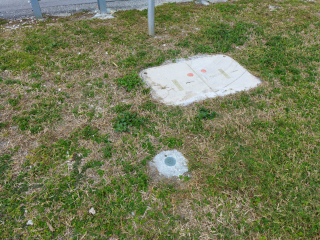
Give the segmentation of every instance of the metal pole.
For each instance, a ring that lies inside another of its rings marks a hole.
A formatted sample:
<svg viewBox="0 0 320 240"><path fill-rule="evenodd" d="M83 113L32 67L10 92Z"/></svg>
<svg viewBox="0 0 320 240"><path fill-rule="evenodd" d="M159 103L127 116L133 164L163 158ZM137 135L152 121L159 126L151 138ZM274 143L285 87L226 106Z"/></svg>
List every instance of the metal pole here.
<svg viewBox="0 0 320 240"><path fill-rule="evenodd" d="M149 35L154 36L155 34L155 0L148 0L148 21Z"/></svg>
<svg viewBox="0 0 320 240"><path fill-rule="evenodd" d="M38 0L31 0L31 2L30 0L31 4L34 14L37 20L38 19L42 19L43 17L42 15L40 6Z"/></svg>
<svg viewBox="0 0 320 240"><path fill-rule="evenodd" d="M98 0L98 6L101 14L107 14L106 0Z"/></svg>

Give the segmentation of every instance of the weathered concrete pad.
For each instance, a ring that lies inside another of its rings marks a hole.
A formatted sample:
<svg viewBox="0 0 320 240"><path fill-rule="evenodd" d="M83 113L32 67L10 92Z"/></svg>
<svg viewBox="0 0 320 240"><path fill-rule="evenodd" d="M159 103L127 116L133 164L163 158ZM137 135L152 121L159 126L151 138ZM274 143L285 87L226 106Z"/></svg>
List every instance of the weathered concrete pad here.
<svg viewBox="0 0 320 240"><path fill-rule="evenodd" d="M236 92L250 89L258 86L261 82L259 79L251 74L237 62L229 56L223 55L214 55L212 56L207 56L195 57L188 60L179 60L175 63L172 63L157 67L150 68L142 71L140 75L145 82L152 88L153 96L160 101L168 105L187 105L191 103L209 98L231 94Z"/></svg>

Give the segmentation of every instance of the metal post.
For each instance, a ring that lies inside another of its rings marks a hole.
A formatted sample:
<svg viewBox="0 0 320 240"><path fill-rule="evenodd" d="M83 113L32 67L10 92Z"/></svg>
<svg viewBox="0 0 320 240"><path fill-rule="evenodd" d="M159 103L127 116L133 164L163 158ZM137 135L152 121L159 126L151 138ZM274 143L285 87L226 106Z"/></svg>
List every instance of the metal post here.
<svg viewBox="0 0 320 240"><path fill-rule="evenodd" d="M98 5L100 12L100 14L107 14L106 0L98 0Z"/></svg>
<svg viewBox="0 0 320 240"><path fill-rule="evenodd" d="M149 35L154 36L155 34L155 0L148 0L148 21Z"/></svg>
<svg viewBox="0 0 320 240"><path fill-rule="evenodd" d="M34 14L37 20L38 19L42 19L43 17L42 15L40 6L38 0L31 0L31 2L30 0L31 4Z"/></svg>

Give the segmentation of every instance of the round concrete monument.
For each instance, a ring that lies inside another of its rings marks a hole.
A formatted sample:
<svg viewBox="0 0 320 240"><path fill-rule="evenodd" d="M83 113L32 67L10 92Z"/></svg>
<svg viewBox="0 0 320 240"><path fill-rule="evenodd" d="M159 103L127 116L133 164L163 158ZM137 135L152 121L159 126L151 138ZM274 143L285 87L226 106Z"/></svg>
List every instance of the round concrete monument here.
<svg viewBox="0 0 320 240"><path fill-rule="evenodd" d="M153 160L151 161L150 162L150 167L157 170L159 173L161 175L168 178L173 177L178 177L188 171L187 161L186 159L179 151L175 150L172 150L168 151L164 151L155 156Z"/></svg>

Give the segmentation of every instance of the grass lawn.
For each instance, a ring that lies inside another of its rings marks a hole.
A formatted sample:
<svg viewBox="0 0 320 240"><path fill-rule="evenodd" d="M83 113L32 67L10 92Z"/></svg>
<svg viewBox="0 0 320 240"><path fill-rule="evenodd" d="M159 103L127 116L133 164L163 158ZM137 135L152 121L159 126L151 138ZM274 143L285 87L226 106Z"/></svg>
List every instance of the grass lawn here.
<svg viewBox="0 0 320 240"><path fill-rule="evenodd" d="M50 17L35 24L26 23L20 28L11 30L6 28L10 23L0 19L0 235L2 239L316 239L320 237L320 24L320 2L294 0L266 1L241 0L205 6L194 4L166 4L156 8L156 39L147 35L147 11L134 10L117 12L114 19L90 20L87 12L64 18ZM196 55L221 53L230 56L264 82L260 86L250 91L207 100L186 106L166 106L153 99L150 91L138 76L142 69L160 65L167 61ZM170 181L151 177L148 162L159 152L177 148L188 160L191 177ZM88 213L92 207L96 214Z"/></svg>

